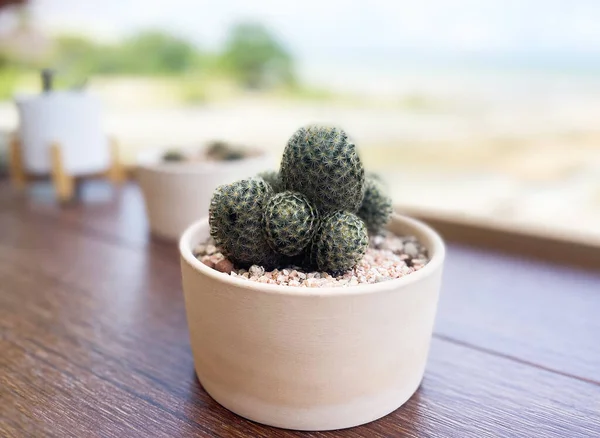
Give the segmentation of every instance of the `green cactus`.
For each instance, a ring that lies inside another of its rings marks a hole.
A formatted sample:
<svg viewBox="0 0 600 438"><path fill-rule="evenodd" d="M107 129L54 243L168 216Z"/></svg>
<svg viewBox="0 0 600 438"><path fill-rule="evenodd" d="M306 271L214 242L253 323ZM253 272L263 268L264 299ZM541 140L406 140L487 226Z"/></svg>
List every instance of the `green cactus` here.
<svg viewBox="0 0 600 438"><path fill-rule="evenodd" d="M284 151L281 165L280 176L284 189L303 193L323 214L339 210L343 210L355 213L361 205L364 193L364 168L353 143L349 141L347 135L343 130L333 127L310 126L305 128L300 128L290 139Z"/></svg>
<svg viewBox="0 0 600 438"><path fill-rule="evenodd" d="M315 266L321 271L340 272L350 269L360 261L366 252L369 243L367 230L363 221L354 214L344 211L336 211L323 218L312 243L309 256L310 265Z"/></svg>
<svg viewBox="0 0 600 438"><path fill-rule="evenodd" d="M222 159L225 161L234 161L243 159L245 156L243 152L241 151L232 150L223 156Z"/></svg>
<svg viewBox="0 0 600 438"><path fill-rule="evenodd" d="M264 209L268 200L273 194L271 187L261 178L252 178L220 186L213 193L209 210L210 233L226 257L239 266L245 267L254 264L258 264L268 268L276 267L282 258L270 248L266 238L264 220Z"/></svg>
<svg viewBox="0 0 600 438"><path fill-rule="evenodd" d="M284 151L280 171L263 172L252 178L221 186L214 191L209 213L210 232L223 254L238 266L245 267L255 264L270 269L293 264L305 269L315 269L336 273L351 269L361 260L368 248L370 233L379 233L389 220L392 211L391 200L387 195L382 181L374 174L366 175L355 147L341 128L310 126L298 130L290 139ZM224 144L216 144L213 149L223 151Z"/></svg>
<svg viewBox="0 0 600 438"><path fill-rule="evenodd" d="M277 252L286 256L295 256L301 253L310 242L317 227L318 217L317 211L303 194L293 192L284 192L276 194L270 198L265 207L265 224L267 239L270 246Z"/></svg>
<svg viewBox="0 0 600 438"><path fill-rule="evenodd" d="M371 171L365 173L365 179L374 179L385 187L387 187L387 183L383 177L378 173L376 172Z"/></svg>
<svg viewBox="0 0 600 438"><path fill-rule="evenodd" d="M275 171L264 171L256 175L265 180L271 187L275 193L278 193L284 191L280 180L280 176L279 172Z"/></svg>
<svg viewBox="0 0 600 438"><path fill-rule="evenodd" d="M206 149L206 155L210 158L215 160L230 161L239 160L244 158L245 154L243 150L223 141L214 141L209 143Z"/></svg>
<svg viewBox="0 0 600 438"><path fill-rule="evenodd" d="M392 200L387 194L381 180L370 175L365 180L365 194L360 208L357 214L365 223L370 234L377 234L381 233L390 220L392 212Z"/></svg>
<svg viewBox="0 0 600 438"><path fill-rule="evenodd" d="M184 154L180 151L176 150L170 150L165 152L162 156L162 160L164 161L171 162L175 162L184 161L186 158Z"/></svg>

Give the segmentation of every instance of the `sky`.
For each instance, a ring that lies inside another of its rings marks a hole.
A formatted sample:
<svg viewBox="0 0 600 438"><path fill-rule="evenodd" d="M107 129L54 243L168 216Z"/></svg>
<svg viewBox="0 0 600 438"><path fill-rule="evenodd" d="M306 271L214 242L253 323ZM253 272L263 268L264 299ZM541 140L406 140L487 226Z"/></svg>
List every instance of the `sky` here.
<svg viewBox="0 0 600 438"><path fill-rule="evenodd" d="M203 48L216 48L223 42L228 28L234 22L246 19L256 19L268 25L294 54L300 57L324 57L347 53L436 53L479 54L494 53L527 56L531 54L553 54L589 57L600 54L600 1L594 0L305 0L298 1L268 0L173 0L165 1L135 0L32 0L33 12L37 22L45 28L57 31L78 31L106 39L116 39L143 28L158 27L190 39Z"/></svg>

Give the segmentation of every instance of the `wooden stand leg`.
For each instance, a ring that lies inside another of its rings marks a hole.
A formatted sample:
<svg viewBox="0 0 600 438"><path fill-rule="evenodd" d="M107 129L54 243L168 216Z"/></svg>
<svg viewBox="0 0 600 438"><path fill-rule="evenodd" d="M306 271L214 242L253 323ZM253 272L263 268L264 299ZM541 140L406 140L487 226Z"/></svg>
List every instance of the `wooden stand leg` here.
<svg viewBox="0 0 600 438"><path fill-rule="evenodd" d="M74 178L66 173L62 157L61 147L56 143L51 146L51 174L54 187L58 198L60 202L67 202L73 199L75 192Z"/></svg>
<svg viewBox="0 0 600 438"><path fill-rule="evenodd" d="M120 160L118 144L114 138L110 138L111 158L111 166L107 173L107 177L113 184L120 185L124 183L126 179L125 174L124 168Z"/></svg>
<svg viewBox="0 0 600 438"><path fill-rule="evenodd" d="M16 134L14 134L10 142L9 149L9 169L11 182L13 186L20 190L24 189L27 183L27 179L24 168L23 163L20 140Z"/></svg>

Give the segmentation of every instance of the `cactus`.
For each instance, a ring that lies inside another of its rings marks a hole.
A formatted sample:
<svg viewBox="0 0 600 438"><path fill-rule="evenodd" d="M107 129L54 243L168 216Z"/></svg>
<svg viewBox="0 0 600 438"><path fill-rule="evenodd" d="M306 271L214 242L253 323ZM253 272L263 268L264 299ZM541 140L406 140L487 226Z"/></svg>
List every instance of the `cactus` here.
<svg viewBox="0 0 600 438"><path fill-rule="evenodd" d="M365 180L368 179L373 179L380 183L385 188L387 188L387 181L378 173L370 171L365 173Z"/></svg>
<svg viewBox="0 0 600 438"><path fill-rule="evenodd" d="M253 264L259 264L265 267L274 267L279 264L281 257L273 251L267 242L264 223L264 208L272 194L272 189L262 178L251 178L220 186L213 193L209 210L209 222L211 235L226 257L239 266L249 266Z"/></svg>
<svg viewBox="0 0 600 438"><path fill-rule="evenodd" d="M305 196L299 193L291 192L284 192L274 195L267 203L265 209L265 224L267 239L270 246L276 251L286 256L295 256L301 253L311 240L317 227L318 213Z"/></svg>
<svg viewBox="0 0 600 438"><path fill-rule="evenodd" d="M279 172L275 171L265 171L258 174L257 176L265 180L271 187L275 193L278 193L284 191L280 180L280 176Z"/></svg>
<svg viewBox="0 0 600 438"><path fill-rule="evenodd" d="M303 193L324 214L338 210L343 210L355 213L361 205L364 193L364 169L353 143L349 141L347 135L343 130L333 127L310 126L305 128L300 128L290 139L284 151L281 165L280 176L284 189Z"/></svg>
<svg viewBox="0 0 600 438"><path fill-rule="evenodd" d="M312 244L309 256L310 264L322 271L337 272L344 271L352 268L365 254L369 243L367 230L363 221L354 214L343 211L336 211L323 218L314 238Z"/></svg>
<svg viewBox="0 0 600 438"><path fill-rule="evenodd" d="M365 180L365 194L360 208L357 214L365 223L370 234L379 234L389 222L392 212L392 199L385 193L385 189L381 180L369 175Z"/></svg>
<svg viewBox="0 0 600 438"><path fill-rule="evenodd" d="M225 256L239 266L261 265L266 268L282 267L289 263L306 268L337 273L350 269L364 256L369 244L369 232L378 234L388 222L392 211L390 199L381 180L371 173L367 177L354 145L340 128L309 126L298 130L289 140L283 154L280 171L263 172L252 178L221 186L213 194L209 215L211 234ZM214 148L222 150L223 145L218 143Z"/></svg>
<svg viewBox="0 0 600 438"><path fill-rule="evenodd" d="M165 152L162 156L162 161L173 162L183 161L186 159L185 155L181 152L177 150L170 150Z"/></svg>
<svg viewBox="0 0 600 438"><path fill-rule="evenodd" d="M231 161L243 159L245 155L243 150L223 141L214 141L209 143L206 149L206 156L215 160Z"/></svg>

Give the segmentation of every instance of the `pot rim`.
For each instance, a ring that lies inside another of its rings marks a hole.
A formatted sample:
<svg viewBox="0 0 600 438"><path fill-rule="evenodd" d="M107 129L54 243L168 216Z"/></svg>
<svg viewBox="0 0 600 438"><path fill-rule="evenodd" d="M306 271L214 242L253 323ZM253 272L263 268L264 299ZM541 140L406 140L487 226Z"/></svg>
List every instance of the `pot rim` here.
<svg viewBox="0 0 600 438"><path fill-rule="evenodd" d="M220 172L226 169L234 169L248 164L265 160L272 156L271 152L264 149L259 149L257 155L236 160L228 161L206 161L188 162L184 161L180 162L175 161L171 162L165 162L160 160L161 154L171 149L167 147L162 147L144 151L136 156L136 168L158 173L174 175L189 174L199 175L204 174L212 174ZM186 148L191 150L191 147Z"/></svg>
<svg viewBox="0 0 600 438"><path fill-rule="evenodd" d="M201 274L220 282L259 293L264 293L280 295L307 296L339 296L362 295L389 292L425 279L441 269L445 258L445 245L439 234L429 226L420 221L394 212L391 221L400 221L418 231L427 237L431 244L428 250L433 255L427 264L419 270L402 277L377 283L343 287L320 287L310 288L261 283L238 278L226 275L207 266L196 258L192 252L197 242L192 242L192 237L201 229L206 228L208 233L208 216L191 224L180 237L179 244L180 256L188 265Z"/></svg>

